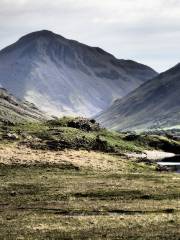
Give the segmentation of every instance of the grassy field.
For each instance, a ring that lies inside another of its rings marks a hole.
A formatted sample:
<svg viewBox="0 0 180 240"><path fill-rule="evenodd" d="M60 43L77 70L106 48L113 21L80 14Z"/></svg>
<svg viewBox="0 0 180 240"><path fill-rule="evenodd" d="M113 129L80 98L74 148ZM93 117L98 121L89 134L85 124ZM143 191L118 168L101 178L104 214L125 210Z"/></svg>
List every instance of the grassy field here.
<svg viewBox="0 0 180 240"><path fill-rule="evenodd" d="M100 127L96 122L90 123L95 120L90 120L78 118L73 118L63 117L65 118L58 119L42 122L28 122L9 124L0 124L0 140L3 142L18 142L25 145L35 149L47 149L51 150L74 149L78 150L80 149L100 151L103 152L116 153L120 154L126 152L142 152L146 149L154 149L161 150L169 152L180 153L180 141L176 141L166 136L151 135L146 133L142 134L126 133L121 133L109 131Z"/></svg>
<svg viewBox="0 0 180 240"><path fill-rule="evenodd" d="M15 239L36 240L53 239L139 239L145 240L148 239L175 239L180 240L180 174L170 173L162 173L156 172L154 165L147 165L143 163L139 163L134 159L128 159L122 156L106 153L82 150L67 150L61 151L35 150L13 143L13 144L0 144L0 239L6 240Z"/></svg>

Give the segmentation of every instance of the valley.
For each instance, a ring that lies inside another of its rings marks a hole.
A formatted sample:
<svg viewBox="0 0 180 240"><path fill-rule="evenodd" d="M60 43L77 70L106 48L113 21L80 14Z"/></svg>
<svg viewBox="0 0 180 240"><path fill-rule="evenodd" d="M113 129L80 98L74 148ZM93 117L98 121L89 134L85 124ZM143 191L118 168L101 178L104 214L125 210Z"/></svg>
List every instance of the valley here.
<svg viewBox="0 0 180 240"><path fill-rule="evenodd" d="M179 173L180 135L179 125L180 64L160 74L150 67L132 60L119 59L98 47L92 47L74 40L69 39L48 30L41 30L24 35L19 40L0 51L0 239L11 240L78 239L99 240L103 239L162 240L180 240L180 177Z"/></svg>
<svg viewBox="0 0 180 240"><path fill-rule="evenodd" d="M113 132L100 128L96 121L79 118L67 118L48 120L44 122L31 122L11 124L2 124L1 129L0 158L0 190L1 194L0 205L0 234L3 239L144 239L179 239L180 214L179 202L180 190L179 186L180 174L158 169L157 160L151 161L134 157L129 157L125 154L131 152L142 153L148 150L174 149L174 152L179 151L180 142L160 136L136 136Z"/></svg>

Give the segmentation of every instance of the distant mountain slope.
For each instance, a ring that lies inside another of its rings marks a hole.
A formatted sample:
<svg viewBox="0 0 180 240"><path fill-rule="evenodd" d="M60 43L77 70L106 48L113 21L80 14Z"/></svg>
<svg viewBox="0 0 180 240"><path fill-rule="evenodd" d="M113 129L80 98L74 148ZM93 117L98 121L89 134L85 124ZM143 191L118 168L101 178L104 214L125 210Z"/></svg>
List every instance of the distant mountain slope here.
<svg viewBox="0 0 180 240"><path fill-rule="evenodd" d="M180 127L180 63L174 67L142 85L124 98L120 100L115 101L113 105L109 109L102 113L97 117L97 120L107 127L117 130L131 130L142 129L159 128L163 128Z"/></svg>
<svg viewBox="0 0 180 240"><path fill-rule="evenodd" d="M28 102L23 102L19 100L9 93L7 90L0 88L0 122L17 122L25 120L31 120L29 121L40 120L45 119L46 117L43 113L36 108L35 105Z"/></svg>
<svg viewBox="0 0 180 240"><path fill-rule="evenodd" d="M18 41L12 45L0 51L0 84L5 88L9 90L16 96L34 103L42 110L54 115L80 115L89 116L94 115L108 107L115 99L122 97L139 86L147 80L157 75L154 70L144 65L128 60L118 60L115 57L99 48L91 47L72 40L68 40L63 37L48 31L45 30L29 34L23 37Z"/></svg>

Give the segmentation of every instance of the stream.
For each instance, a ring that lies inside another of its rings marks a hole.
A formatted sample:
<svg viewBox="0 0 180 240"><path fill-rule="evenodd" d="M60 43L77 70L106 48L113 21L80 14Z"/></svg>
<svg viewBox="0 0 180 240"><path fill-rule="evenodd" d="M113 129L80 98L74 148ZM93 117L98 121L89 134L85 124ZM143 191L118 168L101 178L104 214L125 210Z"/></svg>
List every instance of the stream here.
<svg viewBox="0 0 180 240"><path fill-rule="evenodd" d="M167 167L168 170L175 172L180 173L180 155L176 155L173 153L164 152L155 150L151 151L152 150L146 150L148 151L144 151L144 153L130 153L126 154L128 157L143 158L150 160L154 160L159 166L163 167Z"/></svg>
<svg viewBox="0 0 180 240"><path fill-rule="evenodd" d="M164 158L157 162L158 165L167 167L170 170L175 172L180 173L180 155L176 155L172 157L168 157Z"/></svg>

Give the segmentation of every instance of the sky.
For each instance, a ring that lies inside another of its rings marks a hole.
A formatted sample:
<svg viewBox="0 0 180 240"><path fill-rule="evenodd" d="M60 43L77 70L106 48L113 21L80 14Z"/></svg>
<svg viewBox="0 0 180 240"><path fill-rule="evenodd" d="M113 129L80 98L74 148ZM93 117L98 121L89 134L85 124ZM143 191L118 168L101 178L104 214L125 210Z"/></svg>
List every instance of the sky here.
<svg viewBox="0 0 180 240"><path fill-rule="evenodd" d="M180 0L50 0L0 0L0 49L14 42L24 35L31 32L44 29L50 30L67 38L74 39L86 44L100 47L121 59L131 59L149 65L159 72L164 71L180 62L180 58L179 54L180 50Z"/></svg>

